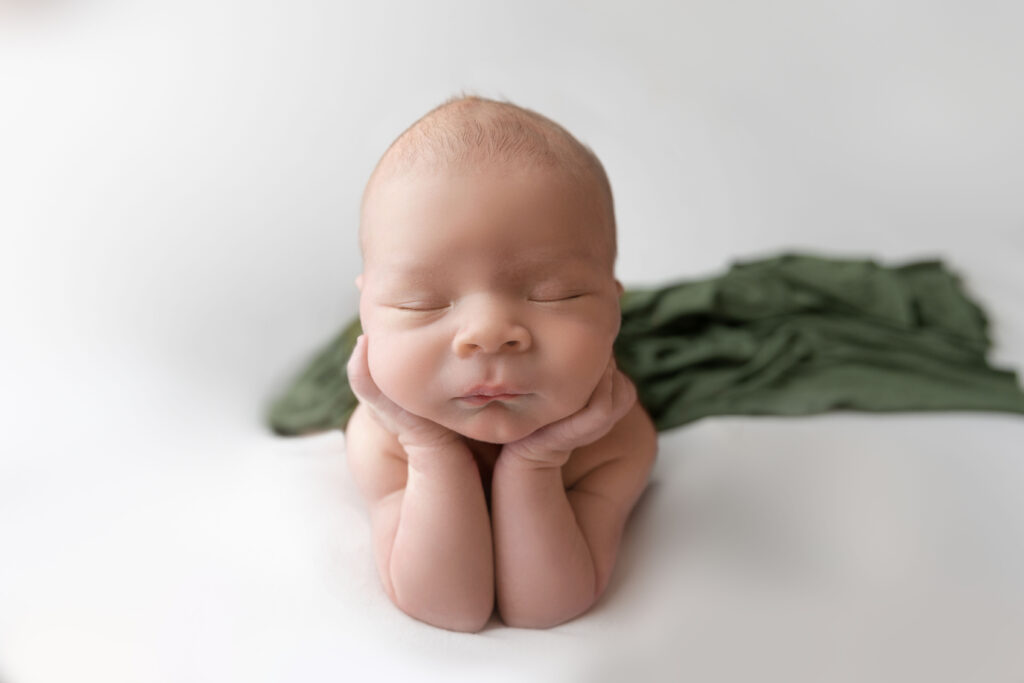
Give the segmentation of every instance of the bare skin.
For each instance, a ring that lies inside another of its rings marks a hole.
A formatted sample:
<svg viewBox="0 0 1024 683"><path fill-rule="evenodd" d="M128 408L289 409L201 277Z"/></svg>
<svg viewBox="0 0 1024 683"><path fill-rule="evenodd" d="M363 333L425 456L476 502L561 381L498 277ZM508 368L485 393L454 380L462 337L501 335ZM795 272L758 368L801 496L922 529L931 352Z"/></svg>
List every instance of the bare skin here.
<svg viewBox="0 0 1024 683"><path fill-rule="evenodd" d="M369 234L360 286L364 333L348 364L350 384L361 401L345 434L351 471L370 507L376 562L386 593L401 610L425 622L457 631L479 631L495 610L508 625L544 629L587 611L607 588L626 519L646 485L656 452L656 430L637 400L634 385L616 368L610 348L618 331L620 284L614 279L609 258L592 236L595 217L589 203L544 171L433 174L393 180L375 192L364 210Z"/></svg>

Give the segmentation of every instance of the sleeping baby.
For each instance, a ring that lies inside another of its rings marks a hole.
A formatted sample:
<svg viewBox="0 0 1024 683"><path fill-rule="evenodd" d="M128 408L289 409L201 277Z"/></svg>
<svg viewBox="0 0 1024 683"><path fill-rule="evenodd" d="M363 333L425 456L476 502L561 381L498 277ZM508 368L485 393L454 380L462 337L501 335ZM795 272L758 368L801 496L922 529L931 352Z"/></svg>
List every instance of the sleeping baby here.
<svg viewBox="0 0 1024 683"><path fill-rule="evenodd" d="M615 277L616 231L611 190L601 163L590 150L553 121L513 104L463 96L430 111L397 138L374 168L363 197L359 228L364 271L357 279L363 333L348 362L349 383L360 402L346 428L346 450L352 474L369 507L376 563L385 592L399 608L416 619L450 630L478 632L495 612L510 626L545 629L588 611L609 584L625 522L646 485L656 455L656 432L629 379L617 368L611 351L620 326L621 285Z"/></svg>

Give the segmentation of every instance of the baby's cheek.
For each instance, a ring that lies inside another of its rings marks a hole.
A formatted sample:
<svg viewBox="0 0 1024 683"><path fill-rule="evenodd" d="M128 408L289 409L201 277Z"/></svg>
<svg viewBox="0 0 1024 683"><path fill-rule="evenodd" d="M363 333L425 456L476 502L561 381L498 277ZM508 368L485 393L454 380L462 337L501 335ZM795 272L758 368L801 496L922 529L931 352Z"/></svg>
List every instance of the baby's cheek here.
<svg viewBox="0 0 1024 683"><path fill-rule="evenodd" d="M370 343L368 357L368 363L371 375L379 388L390 399L401 405L408 401L411 389L416 383L416 361L410 361L408 353L404 353L402 348L387 337L370 338Z"/></svg>
<svg viewBox="0 0 1024 683"><path fill-rule="evenodd" d="M565 408L570 414L577 411L586 405L598 383L602 378L611 355L611 343L597 335L591 329L590 334L582 336L577 343L567 346L558 365L566 370L560 381L562 388L561 394L565 404Z"/></svg>

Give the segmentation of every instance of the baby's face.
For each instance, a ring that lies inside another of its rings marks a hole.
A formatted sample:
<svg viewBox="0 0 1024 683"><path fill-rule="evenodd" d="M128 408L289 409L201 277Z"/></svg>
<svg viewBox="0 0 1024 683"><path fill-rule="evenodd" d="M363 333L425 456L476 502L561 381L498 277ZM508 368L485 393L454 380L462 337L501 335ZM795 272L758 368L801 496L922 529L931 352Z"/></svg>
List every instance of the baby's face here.
<svg viewBox="0 0 1024 683"><path fill-rule="evenodd" d="M413 173L392 178L375 187L364 205L364 271L360 278L360 317L369 341L369 365L372 377L386 395L403 408L477 441L507 444L584 407L607 366L619 328L621 287L614 277L610 246L605 243L601 213L568 181L546 171L491 169L474 173Z"/></svg>

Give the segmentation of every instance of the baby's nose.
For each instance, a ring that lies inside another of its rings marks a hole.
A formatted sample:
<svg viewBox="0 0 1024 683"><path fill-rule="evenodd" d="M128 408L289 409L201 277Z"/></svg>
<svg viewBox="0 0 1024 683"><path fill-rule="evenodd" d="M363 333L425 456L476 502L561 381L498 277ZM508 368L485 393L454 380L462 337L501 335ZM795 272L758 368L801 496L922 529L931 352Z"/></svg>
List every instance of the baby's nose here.
<svg viewBox="0 0 1024 683"><path fill-rule="evenodd" d="M494 353L506 351L521 352L527 350L532 343L532 338L526 327L499 311L484 312L478 309L474 314L470 314L469 319L462 327L453 339L453 350L458 357L467 357L475 353Z"/></svg>

